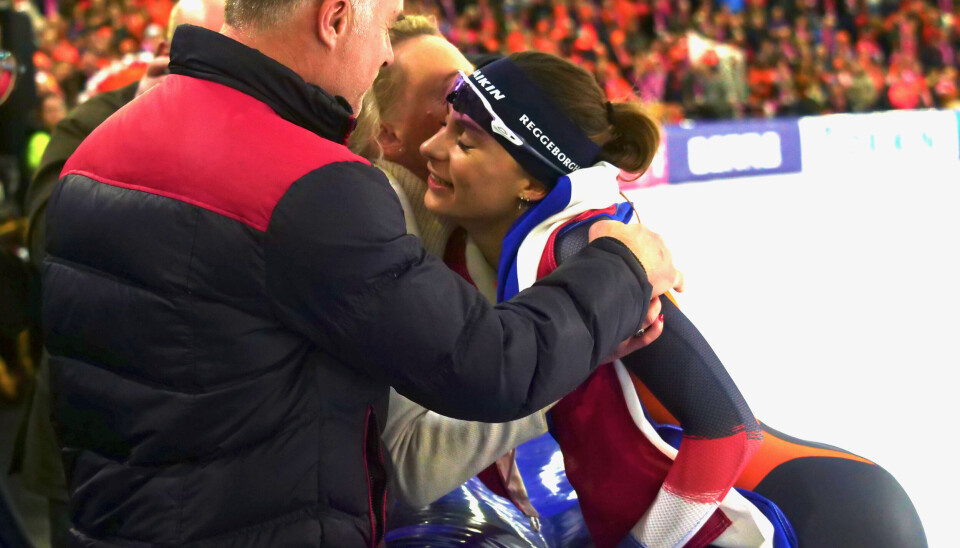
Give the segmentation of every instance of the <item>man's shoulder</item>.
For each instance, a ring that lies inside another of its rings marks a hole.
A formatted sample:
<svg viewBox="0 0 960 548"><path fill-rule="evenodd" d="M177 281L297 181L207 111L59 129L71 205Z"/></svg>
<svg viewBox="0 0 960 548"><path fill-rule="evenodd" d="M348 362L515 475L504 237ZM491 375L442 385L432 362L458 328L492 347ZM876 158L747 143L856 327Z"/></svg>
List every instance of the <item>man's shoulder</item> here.
<svg viewBox="0 0 960 548"><path fill-rule="evenodd" d="M134 99L140 82L135 82L121 88L97 94L77 106L69 117L90 120L94 128L115 112Z"/></svg>
<svg viewBox="0 0 960 548"><path fill-rule="evenodd" d="M64 174L82 174L100 182L173 198L231 217L260 230L265 230L274 207L294 183L327 166L352 163L365 169L362 179L377 178L380 174L366 160L354 154L344 145L327 139L282 118L265 104L227 86L172 74L168 79L121 109L93 132L66 164Z"/></svg>
<svg viewBox="0 0 960 548"><path fill-rule="evenodd" d="M136 90L137 82L129 86L108 92L101 93L76 106L56 127L53 133L51 143L45 153L42 165L47 165L56 162L64 162L74 152L81 142L101 124L133 98Z"/></svg>
<svg viewBox="0 0 960 548"><path fill-rule="evenodd" d="M390 202L397 202L398 197L387 176L380 170L373 166L365 159L361 157L355 157L351 154L340 157L317 166L296 179L292 184L302 186L318 186L323 187L325 193L338 196L351 202L379 197L388 197Z"/></svg>
<svg viewBox="0 0 960 548"><path fill-rule="evenodd" d="M289 225L291 219L296 219L297 226L311 226L324 233L333 241L348 241L354 238L367 238L386 241L406 233L404 214L397 195L382 172L367 163L347 160L332 162L312 170L295 180L278 199L276 208L272 211L270 225L273 229Z"/></svg>

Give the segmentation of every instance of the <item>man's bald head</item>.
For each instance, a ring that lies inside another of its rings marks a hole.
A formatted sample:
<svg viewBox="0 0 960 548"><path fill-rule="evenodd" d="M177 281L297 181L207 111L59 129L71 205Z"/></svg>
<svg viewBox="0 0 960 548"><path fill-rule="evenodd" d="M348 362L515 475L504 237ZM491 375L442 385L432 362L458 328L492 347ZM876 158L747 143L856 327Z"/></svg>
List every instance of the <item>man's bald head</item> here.
<svg viewBox="0 0 960 548"><path fill-rule="evenodd" d="M182 24L191 24L215 31L219 31L224 22L224 8L225 0L180 0L171 11L166 38L169 42L172 38L176 27Z"/></svg>

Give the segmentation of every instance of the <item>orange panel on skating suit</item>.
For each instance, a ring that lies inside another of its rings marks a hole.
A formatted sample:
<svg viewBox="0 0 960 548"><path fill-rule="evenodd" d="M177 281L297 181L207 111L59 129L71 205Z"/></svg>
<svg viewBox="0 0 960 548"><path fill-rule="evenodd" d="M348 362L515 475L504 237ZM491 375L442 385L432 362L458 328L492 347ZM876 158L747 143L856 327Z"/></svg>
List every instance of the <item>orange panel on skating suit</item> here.
<svg viewBox="0 0 960 548"><path fill-rule="evenodd" d="M749 490L753 490L770 472L783 463L799 458L808 457L831 457L857 461L869 464L876 464L869 460L839 449L820 447L801 440L788 440L771 432L768 428L764 427L763 432L764 439L758 451L752 458L736 483L735 487ZM655 422L662 424L680 425L677 420L650 391L641 381L631 374L632 379L645 410Z"/></svg>

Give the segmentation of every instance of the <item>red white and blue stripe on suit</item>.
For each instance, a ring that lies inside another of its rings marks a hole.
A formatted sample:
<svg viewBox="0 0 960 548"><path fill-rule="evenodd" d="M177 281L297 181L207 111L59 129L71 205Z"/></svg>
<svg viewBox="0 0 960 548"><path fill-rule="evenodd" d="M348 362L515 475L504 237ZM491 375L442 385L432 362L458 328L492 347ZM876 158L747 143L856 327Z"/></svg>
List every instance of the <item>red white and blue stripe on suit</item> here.
<svg viewBox="0 0 960 548"><path fill-rule="evenodd" d="M644 413L629 373L621 361L600 367L580 388L560 401L551 411L551 431L563 451L566 473L577 494L590 534L598 547L641 546L649 548L719 546L773 546L773 527L758 509L731 487L760 442L758 425L729 424L722 435L708 438L685 433L681 452L664 442ZM616 167L602 163L562 178L544 200L528 211L514 224L504 241L498 273L497 301L505 301L557 268L555 246L558 237L584 223L603 217L631 223L634 209L620 194Z"/></svg>

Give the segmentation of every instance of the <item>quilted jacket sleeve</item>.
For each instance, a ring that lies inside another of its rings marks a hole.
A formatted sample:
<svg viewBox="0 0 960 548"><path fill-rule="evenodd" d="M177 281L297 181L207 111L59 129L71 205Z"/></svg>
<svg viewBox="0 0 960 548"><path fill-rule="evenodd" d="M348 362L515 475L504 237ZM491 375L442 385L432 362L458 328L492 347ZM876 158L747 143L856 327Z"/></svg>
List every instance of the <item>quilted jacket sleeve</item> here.
<svg viewBox="0 0 960 548"><path fill-rule="evenodd" d="M643 319L652 289L638 261L622 243L606 238L594 242L550 275L508 302L492 306L470 285L422 249L417 238L406 234L403 214L395 194L380 171L358 162L341 162L315 170L294 183L275 208L265 240L266 285L279 319L332 355L431 410L455 418L498 423L529 415L576 388L618 343L631 335Z"/></svg>

